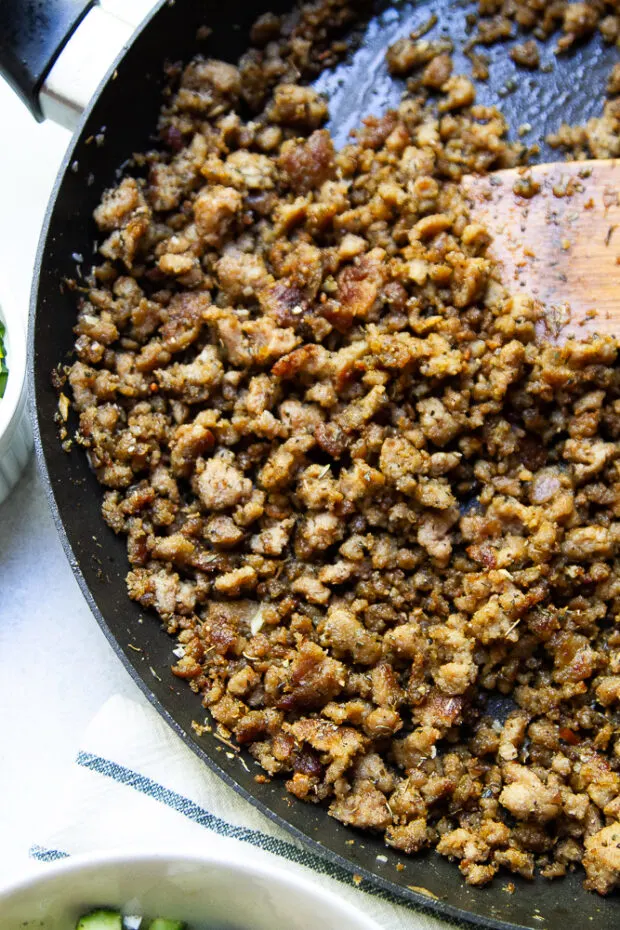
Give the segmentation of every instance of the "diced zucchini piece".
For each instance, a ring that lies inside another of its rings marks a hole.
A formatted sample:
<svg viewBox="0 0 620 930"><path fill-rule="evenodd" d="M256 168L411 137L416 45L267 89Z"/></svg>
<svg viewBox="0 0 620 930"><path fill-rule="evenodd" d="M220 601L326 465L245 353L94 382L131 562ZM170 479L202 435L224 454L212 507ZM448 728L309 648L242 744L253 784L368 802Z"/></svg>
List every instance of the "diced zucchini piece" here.
<svg viewBox="0 0 620 930"><path fill-rule="evenodd" d="M171 920L163 918L156 918L150 923L149 930L185 930L186 925L183 921Z"/></svg>
<svg viewBox="0 0 620 930"><path fill-rule="evenodd" d="M80 918L75 930L123 930L121 914L117 911L100 909L87 914Z"/></svg>

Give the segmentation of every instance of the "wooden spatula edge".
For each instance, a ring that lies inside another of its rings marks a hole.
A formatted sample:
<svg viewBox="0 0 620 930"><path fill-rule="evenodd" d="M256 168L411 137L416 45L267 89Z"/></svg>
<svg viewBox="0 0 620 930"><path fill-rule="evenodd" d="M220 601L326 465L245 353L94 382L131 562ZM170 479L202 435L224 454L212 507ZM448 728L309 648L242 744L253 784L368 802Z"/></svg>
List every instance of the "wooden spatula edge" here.
<svg viewBox="0 0 620 930"><path fill-rule="evenodd" d="M548 332L564 339L570 336L585 338L595 333L620 335L620 159L554 163L501 171L485 176L466 175L461 182L471 206L473 219L487 227L493 238L488 255L498 263L499 278L510 292L527 294L544 305Z"/></svg>

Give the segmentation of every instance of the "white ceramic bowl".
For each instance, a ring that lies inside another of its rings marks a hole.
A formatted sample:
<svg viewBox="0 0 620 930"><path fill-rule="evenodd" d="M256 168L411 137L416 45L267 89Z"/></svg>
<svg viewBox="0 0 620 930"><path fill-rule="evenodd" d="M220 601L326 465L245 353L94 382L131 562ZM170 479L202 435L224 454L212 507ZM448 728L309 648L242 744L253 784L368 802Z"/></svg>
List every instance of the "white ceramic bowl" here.
<svg viewBox="0 0 620 930"><path fill-rule="evenodd" d="M9 372L4 395L0 402L0 504L4 501L18 480L29 458L33 444L32 431L27 409L26 344L23 316L14 302L7 288L0 284L0 319L6 327L4 340Z"/></svg>
<svg viewBox="0 0 620 930"><path fill-rule="evenodd" d="M250 863L192 854L122 852L69 858L47 865L28 878L0 891L0 927L5 930L74 930L77 919L94 906L108 906L121 910L126 915L162 916L187 921L191 930L357 930L380 930L376 924L339 898L321 888L319 875L314 883L279 869L270 869Z"/></svg>

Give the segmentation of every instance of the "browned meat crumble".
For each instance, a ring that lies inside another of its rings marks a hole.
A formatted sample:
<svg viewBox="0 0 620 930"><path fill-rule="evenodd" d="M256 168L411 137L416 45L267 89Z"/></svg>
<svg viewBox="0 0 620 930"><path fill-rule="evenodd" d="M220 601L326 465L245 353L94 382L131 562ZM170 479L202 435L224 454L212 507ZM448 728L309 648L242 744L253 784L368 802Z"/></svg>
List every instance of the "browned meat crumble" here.
<svg viewBox="0 0 620 930"><path fill-rule="evenodd" d="M95 214L105 259L80 306L74 362L68 373L82 444L105 491L103 514L113 531L127 536L130 597L157 612L182 649L173 671L200 696L224 738L233 738L299 799L324 805L342 823L383 832L387 844L409 854L430 847L455 860L468 883L485 885L502 866L529 879L537 868L550 879L583 862L587 887L606 895L620 882L620 634L616 624L620 603L620 378L615 339L557 345L536 340L544 310L504 289L485 253L490 239L458 193L460 176L515 165L521 151L506 142L502 114L476 104L472 82L453 73L449 47L423 38L402 41L387 54L394 73L421 68L421 89L383 117L366 119L352 143L337 153L326 130L327 103L299 80L343 50L329 36L350 18L346 2L319 0L292 26L267 15L254 27L254 46L237 65L197 58L184 69L161 117L164 151L147 154L148 181L127 177L104 197ZM605 5L490 2L480 4L500 38L512 18L544 35L558 22L568 38L595 28ZM505 720L488 713L487 696L500 694L514 701ZM528 42L516 55L533 67L535 48ZM599 26L611 35L617 16L608 13Z"/></svg>
<svg viewBox="0 0 620 930"><path fill-rule="evenodd" d="M536 37L512 46L510 55L517 65L531 69L539 67L539 49L535 39L544 40L557 34L556 54L566 53L576 43L588 38L598 30L606 43L615 45L620 37L620 5L617 0L590 0L586 2L561 0L478 0L478 29L472 40L474 46L517 36L516 27L531 33ZM546 140L553 148L562 148L572 159L620 157L620 100L610 100L605 103L602 115L591 119L583 126L573 126L563 123L557 132L550 135ZM614 67L608 85L608 95L612 96L620 92L620 84Z"/></svg>
<svg viewBox="0 0 620 930"><path fill-rule="evenodd" d="M471 16L471 22L478 26L469 44L490 44L515 37L518 29L532 33L537 40L544 40L559 34L555 51L560 54L570 49L575 43L588 37L598 30L606 42L614 43L620 35L620 8L617 0L590 0L583 2L571 0L495 0L478 0L477 12Z"/></svg>

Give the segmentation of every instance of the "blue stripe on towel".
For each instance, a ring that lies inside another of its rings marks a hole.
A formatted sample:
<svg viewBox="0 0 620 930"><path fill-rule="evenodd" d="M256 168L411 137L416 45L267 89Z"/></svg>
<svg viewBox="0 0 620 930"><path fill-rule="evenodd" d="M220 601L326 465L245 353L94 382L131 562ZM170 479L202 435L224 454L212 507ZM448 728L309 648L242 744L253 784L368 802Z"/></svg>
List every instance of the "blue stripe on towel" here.
<svg viewBox="0 0 620 930"><path fill-rule="evenodd" d="M48 849L38 845L33 845L29 850L29 856L39 861L46 862L50 862L59 860L69 858L69 854L63 851L55 849Z"/></svg>
<svg viewBox="0 0 620 930"><path fill-rule="evenodd" d="M232 824L202 808L190 799L167 788L147 777L110 760L93 754L80 751L76 759L77 764L92 771L110 778L166 805L198 824L220 835L244 842L312 869L319 874L324 874L381 899L402 906L405 902L383 889L376 887L363 878L359 884L347 870L291 843L268 835L260 831Z"/></svg>
<svg viewBox="0 0 620 930"><path fill-rule="evenodd" d="M347 871L337 866L332 866L317 856L291 843L268 835L260 831L230 823L204 809L188 798L166 787L143 775L102 757L80 751L76 760L78 764L136 790L170 807L196 823L220 835L245 842L270 852L353 884L351 877Z"/></svg>

